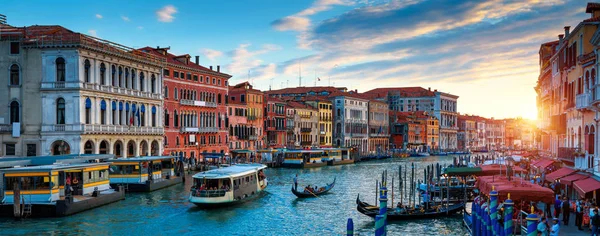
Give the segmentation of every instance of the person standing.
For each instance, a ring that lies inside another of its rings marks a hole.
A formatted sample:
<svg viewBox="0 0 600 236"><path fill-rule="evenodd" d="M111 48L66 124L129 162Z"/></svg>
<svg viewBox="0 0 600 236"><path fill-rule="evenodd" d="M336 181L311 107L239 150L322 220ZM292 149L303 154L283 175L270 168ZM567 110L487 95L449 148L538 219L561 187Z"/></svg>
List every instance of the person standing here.
<svg viewBox="0 0 600 236"><path fill-rule="evenodd" d="M294 184L295 188L294 186L295 191L297 191L298 180L297 177L298 179L298 174L296 174L293 180L294 180Z"/></svg>
<svg viewBox="0 0 600 236"><path fill-rule="evenodd" d="M546 221L546 220L547 219L542 217L540 222L539 222L537 226L537 230L539 234L539 235L544 236L548 236L548 229Z"/></svg>
<svg viewBox="0 0 600 236"><path fill-rule="evenodd" d="M560 229L559 222L558 218L554 218L553 220L553 224L550 230L550 236L558 236L559 234Z"/></svg>
<svg viewBox="0 0 600 236"><path fill-rule="evenodd" d="M561 205L563 216L563 222L565 226L568 226L570 215L570 205L569 201L567 197L563 197L563 201Z"/></svg>
<svg viewBox="0 0 600 236"><path fill-rule="evenodd" d="M575 223L579 230L584 230L582 229L583 217L583 203L581 198L580 200L576 201L576 207L575 212L576 210L576 216Z"/></svg>
<svg viewBox="0 0 600 236"><path fill-rule="evenodd" d="M559 218L560 214L561 206L561 202L559 196L560 195L556 195L556 197L554 205L554 210L555 210L554 214L554 218Z"/></svg>
<svg viewBox="0 0 600 236"><path fill-rule="evenodd" d="M594 209L593 211L594 215L590 220L590 223L592 231L591 235L593 236L597 236L600 235L599 226L600 228L600 215L598 215L598 209Z"/></svg>

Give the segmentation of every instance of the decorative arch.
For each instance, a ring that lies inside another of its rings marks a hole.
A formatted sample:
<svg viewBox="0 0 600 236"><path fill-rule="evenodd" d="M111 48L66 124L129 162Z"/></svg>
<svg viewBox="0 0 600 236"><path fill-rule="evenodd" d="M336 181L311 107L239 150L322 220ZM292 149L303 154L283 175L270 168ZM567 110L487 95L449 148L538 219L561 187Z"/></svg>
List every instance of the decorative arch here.
<svg viewBox="0 0 600 236"><path fill-rule="evenodd" d="M134 141L132 140L130 140L127 144L126 149L127 147L127 157L134 157L136 155L135 150L136 145Z"/></svg>
<svg viewBox="0 0 600 236"><path fill-rule="evenodd" d="M89 140L84 143L84 154L94 154L94 142L91 140Z"/></svg>
<svg viewBox="0 0 600 236"><path fill-rule="evenodd" d="M117 157L122 157L124 152L124 150L123 141L119 140L117 140L113 145L113 154Z"/></svg>
<svg viewBox="0 0 600 236"><path fill-rule="evenodd" d="M51 155L66 155L71 153L71 149L69 143L63 140L57 140L53 142L50 147Z"/></svg>
<svg viewBox="0 0 600 236"><path fill-rule="evenodd" d="M160 155L159 151L160 152L159 142L157 140L153 140L155 141L152 141L151 146L151 156L158 156Z"/></svg>
<svg viewBox="0 0 600 236"><path fill-rule="evenodd" d="M91 64L89 60L87 58L84 62L84 82L89 83L91 82Z"/></svg>
<svg viewBox="0 0 600 236"><path fill-rule="evenodd" d="M149 155L148 150L148 142L146 140L142 140L140 143L139 148L140 148L138 154L139 152L139 156L147 156Z"/></svg>
<svg viewBox="0 0 600 236"><path fill-rule="evenodd" d="M19 65L15 64L12 64L9 69L10 77L9 81L9 85L13 86L17 86L20 85L20 69Z"/></svg>
<svg viewBox="0 0 600 236"><path fill-rule="evenodd" d="M99 147L99 154L108 154L109 150L108 150L109 145L108 141L104 140L100 142Z"/></svg>

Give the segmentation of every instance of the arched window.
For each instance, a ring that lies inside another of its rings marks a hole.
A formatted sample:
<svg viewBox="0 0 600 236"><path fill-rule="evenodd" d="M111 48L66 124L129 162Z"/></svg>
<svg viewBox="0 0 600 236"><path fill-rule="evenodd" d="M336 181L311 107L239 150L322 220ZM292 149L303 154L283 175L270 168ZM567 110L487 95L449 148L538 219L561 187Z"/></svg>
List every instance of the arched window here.
<svg viewBox="0 0 600 236"><path fill-rule="evenodd" d="M55 60L56 65L56 81L59 82L64 82L65 80L66 75L65 74L66 68L65 63L65 59L61 57L60 57Z"/></svg>
<svg viewBox="0 0 600 236"><path fill-rule="evenodd" d="M169 94L168 88L166 85L164 88L164 98L168 98Z"/></svg>
<svg viewBox="0 0 600 236"><path fill-rule="evenodd" d="M86 59L84 63L84 81L87 83L91 82L90 81L90 70L91 66L90 61Z"/></svg>
<svg viewBox="0 0 600 236"><path fill-rule="evenodd" d="M114 65L112 65L111 74L112 86L116 87L118 85L117 83L116 72L117 74L116 67L115 65Z"/></svg>
<svg viewBox="0 0 600 236"><path fill-rule="evenodd" d="M220 105L222 102L222 98L221 94L218 94L217 99L217 101Z"/></svg>
<svg viewBox="0 0 600 236"><path fill-rule="evenodd" d="M176 146L179 146L180 145L180 141L179 137L176 137Z"/></svg>
<svg viewBox="0 0 600 236"><path fill-rule="evenodd" d="M10 66L10 85L17 86L19 85L20 81L20 70L18 65L14 64Z"/></svg>
<svg viewBox="0 0 600 236"><path fill-rule="evenodd" d="M20 111L20 106L18 102L16 101L12 101L10 104L10 124L17 122L19 122L20 114L19 109Z"/></svg>
<svg viewBox="0 0 600 236"><path fill-rule="evenodd" d="M106 75L106 67L104 63L101 63L100 66L100 81L101 85L105 85L106 83L105 79Z"/></svg>
<svg viewBox="0 0 600 236"><path fill-rule="evenodd" d="M56 124L65 124L65 101L63 98L59 98L57 101L56 110L57 117L56 118Z"/></svg>
<svg viewBox="0 0 600 236"><path fill-rule="evenodd" d="M178 92L177 88L174 88L174 99L177 100L178 98Z"/></svg>
<svg viewBox="0 0 600 236"><path fill-rule="evenodd" d="M169 114L167 109L164 110L165 116L165 127L168 127L169 125L169 118L170 120Z"/></svg>
<svg viewBox="0 0 600 236"><path fill-rule="evenodd" d="M156 93L156 79L154 74L152 74L151 77L151 91L152 93Z"/></svg>
<svg viewBox="0 0 600 236"><path fill-rule="evenodd" d="M156 114L156 108L154 105L151 110L152 114L152 127L156 127L157 120L155 119L157 119Z"/></svg>
<svg viewBox="0 0 600 236"><path fill-rule="evenodd" d="M91 124L91 107L92 105L91 100L90 98L86 98L85 103L85 123L87 124Z"/></svg>
<svg viewBox="0 0 600 236"><path fill-rule="evenodd" d="M101 124L106 124L106 108L107 104L106 104L105 100L102 100L100 104L100 116Z"/></svg>
<svg viewBox="0 0 600 236"><path fill-rule="evenodd" d="M174 127L178 127L179 125L179 117L176 109L174 112Z"/></svg>
<svg viewBox="0 0 600 236"><path fill-rule="evenodd" d="M129 73L129 68L125 68L125 82L124 80L125 86L126 88L130 88Z"/></svg>
<svg viewBox="0 0 600 236"><path fill-rule="evenodd" d="M141 126L146 126L145 119L145 105L141 105L140 110L140 120Z"/></svg>
<svg viewBox="0 0 600 236"><path fill-rule="evenodd" d="M136 73L137 73L135 69L132 69L131 72L131 87L132 89L136 89Z"/></svg>
<svg viewBox="0 0 600 236"><path fill-rule="evenodd" d="M140 74L140 79L139 77L140 83L139 82L140 91L144 92L145 90L144 86L145 86L144 78L145 80L144 74L142 71Z"/></svg>
<svg viewBox="0 0 600 236"><path fill-rule="evenodd" d="M123 68L120 66L119 65L118 72L118 81L117 86L122 87L123 83L122 81L123 77Z"/></svg>
<svg viewBox="0 0 600 236"><path fill-rule="evenodd" d="M112 118L112 125L117 125L118 116L117 109L118 106L116 102L114 100L111 104Z"/></svg>

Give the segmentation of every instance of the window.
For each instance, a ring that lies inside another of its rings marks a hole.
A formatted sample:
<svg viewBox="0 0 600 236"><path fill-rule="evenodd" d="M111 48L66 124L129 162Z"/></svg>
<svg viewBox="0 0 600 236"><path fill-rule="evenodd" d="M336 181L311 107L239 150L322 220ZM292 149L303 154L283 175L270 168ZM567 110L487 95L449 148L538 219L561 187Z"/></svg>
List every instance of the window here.
<svg viewBox="0 0 600 236"><path fill-rule="evenodd" d="M167 77L170 76L170 70L168 69L164 69L163 71L163 75Z"/></svg>
<svg viewBox="0 0 600 236"><path fill-rule="evenodd" d="M140 74L140 84L139 82L140 87L140 91L143 91L141 92L145 91L144 86L144 74L142 71Z"/></svg>
<svg viewBox="0 0 600 236"><path fill-rule="evenodd" d="M91 101L88 97L85 102L85 122L86 124L90 124L91 122Z"/></svg>
<svg viewBox="0 0 600 236"><path fill-rule="evenodd" d="M197 75L193 75L193 79L194 81L198 81L198 76Z"/></svg>
<svg viewBox="0 0 600 236"><path fill-rule="evenodd" d="M185 79L185 73L183 72L180 73L180 78L183 79Z"/></svg>
<svg viewBox="0 0 600 236"><path fill-rule="evenodd" d="M112 82L112 86L116 86L115 87L117 86L116 75L116 66L114 65L112 65L111 76Z"/></svg>
<svg viewBox="0 0 600 236"><path fill-rule="evenodd" d="M101 85L105 85L105 78L106 72L106 68L104 63L101 63L100 68L100 81Z"/></svg>
<svg viewBox="0 0 600 236"><path fill-rule="evenodd" d="M90 81L90 69L91 65L89 60L86 59L84 63L84 78L86 83L89 83Z"/></svg>
<svg viewBox="0 0 600 236"><path fill-rule="evenodd" d="M178 91L176 87L174 90L174 99L177 100L178 98Z"/></svg>
<svg viewBox="0 0 600 236"><path fill-rule="evenodd" d="M16 144L7 144L9 143L5 144L5 155L9 156L13 156L16 155Z"/></svg>
<svg viewBox="0 0 600 236"><path fill-rule="evenodd" d="M180 141L179 137L176 137L176 146L179 146L180 145Z"/></svg>
<svg viewBox="0 0 600 236"><path fill-rule="evenodd" d="M56 124L65 124L65 101L63 98L59 98L57 101L56 109L57 117Z"/></svg>
<svg viewBox="0 0 600 236"><path fill-rule="evenodd" d="M198 81L203 82L203 78L205 77L201 76L200 75L200 80Z"/></svg>
<svg viewBox="0 0 600 236"><path fill-rule="evenodd" d="M166 85L164 88L164 98L168 98L169 94L168 88Z"/></svg>
<svg viewBox="0 0 600 236"><path fill-rule="evenodd" d="M10 54L19 54L20 47L19 42L11 42L10 45Z"/></svg>
<svg viewBox="0 0 600 236"><path fill-rule="evenodd" d="M217 97L217 101L220 105L222 102L222 98L221 94L218 94Z"/></svg>
<svg viewBox="0 0 600 236"><path fill-rule="evenodd" d="M100 104L100 116L101 124L106 124L106 104L105 100L102 100Z"/></svg>
<svg viewBox="0 0 600 236"><path fill-rule="evenodd" d="M36 156L37 154L37 149L36 144L28 144L26 145L27 147L27 156Z"/></svg>
<svg viewBox="0 0 600 236"><path fill-rule="evenodd" d="M175 78L179 78L179 72L177 71L173 71L174 77Z"/></svg>
<svg viewBox="0 0 600 236"><path fill-rule="evenodd" d="M20 75L19 74L19 66L15 64L12 64L10 68L10 85L14 86L18 86L19 84L19 79Z"/></svg>
<svg viewBox="0 0 600 236"><path fill-rule="evenodd" d="M219 87L221 84L221 80L219 78L218 83Z"/></svg>
<svg viewBox="0 0 600 236"><path fill-rule="evenodd" d="M212 83L215 84L216 84L216 80L217 79L213 78Z"/></svg>
<svg viewBox="0 0 600 236"><path fill-rule="evenodd" d="M19 104L17 101L12 101L10 104L10 124L17 122L18 124L20 116L19 109L20 109Z"/></svg>
<svg viewBox="0 0 600 236"><path fill-rule="evenodd" d="M243 102L241 103L245 102L245 96L243 93L240 97L240 102Z"/></svg>
<svg viewBox="0 0 600 236"><path fill-rule="evenodd" d="M175 109L174 114L174 127L178 127L179 119L179 117L177 112Z"/></svg>
<svg viewBox="0 0 600 236"><path fill-rule="evenodd" d="M164 114L165 112L165 127L168 127L169 125L169 115L168 110L165 109Z"/></svg>
<svg viewBox="0 0 600 236"><path fill-rule="evenodd" d="M56 64L56 81L59 82L64 82L65 80L65 69L66 67L64 58L60 57L58 58L57 58L55 62Z"/></svg>
<svg viewBox="0 0 600 236"><path fill-rule="evenodd" d="M191 73L187 73L187 80L192 80L192 76Z"/></svg>
<svg viewBox="0 0 600 236"><path fill-rule="evenodd" d="M151 92L154 93L156 92L156 79L154 73L151 77Z"/></svg>

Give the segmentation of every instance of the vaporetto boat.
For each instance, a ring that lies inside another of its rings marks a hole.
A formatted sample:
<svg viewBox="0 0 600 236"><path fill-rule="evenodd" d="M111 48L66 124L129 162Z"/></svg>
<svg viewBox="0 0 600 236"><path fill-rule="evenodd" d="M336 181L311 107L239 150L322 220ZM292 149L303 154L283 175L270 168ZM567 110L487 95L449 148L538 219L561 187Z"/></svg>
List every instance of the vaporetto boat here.
<svg viewBox="0 0 600 236"><path fill-rule="evenodd" d="M264 170L267 166L260 164L238 164L228 167L211 170L198 173L193 176L193 184L190 193L189 201L201 207L207 208L225 206L247 201L256 198L267 187L268 183Z"/></svg>

